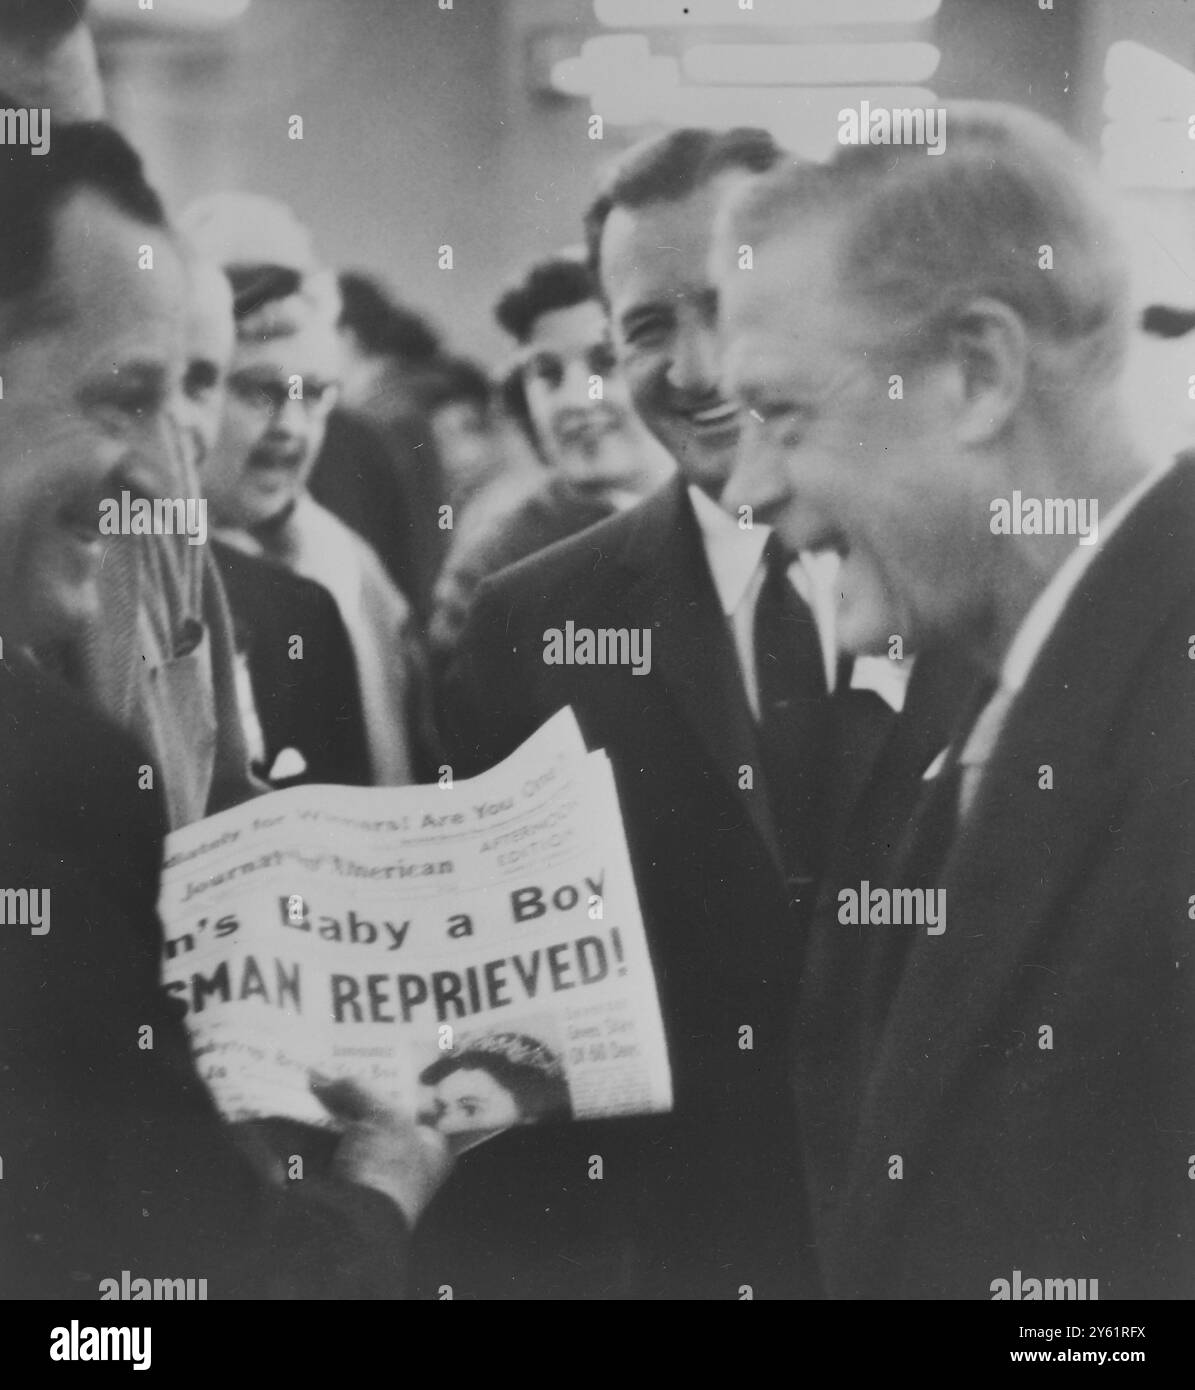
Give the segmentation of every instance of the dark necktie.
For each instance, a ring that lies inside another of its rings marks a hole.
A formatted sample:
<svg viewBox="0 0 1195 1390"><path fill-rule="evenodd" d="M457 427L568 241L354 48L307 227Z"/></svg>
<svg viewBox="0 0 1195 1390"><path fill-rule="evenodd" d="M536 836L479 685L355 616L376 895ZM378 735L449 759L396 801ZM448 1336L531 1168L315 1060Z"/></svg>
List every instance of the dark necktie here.
<svg viewBox="0 0 1195 1390"><path fill-rule="evenodd" d="M788 875L799 880L815 880L822 870L824 785L831 732L829 706L820 640L812 613L795 592L786 574L793 557L773 534L764 552L765 577L755 609L754 644L759 701L758 735L764 778Z"/></svg>
<svg viewBox="0 0 1195 1390"><path fill-rule="evenodd" d="M960 763L960 754L980 713L991 699L995 686L992 680L984 680L977 685L967 706L957 723L942 766L937 776L924 784L921 796L914 808L906 836L893 864L894 886L935 888L958 830L963 769Z"/></svg>

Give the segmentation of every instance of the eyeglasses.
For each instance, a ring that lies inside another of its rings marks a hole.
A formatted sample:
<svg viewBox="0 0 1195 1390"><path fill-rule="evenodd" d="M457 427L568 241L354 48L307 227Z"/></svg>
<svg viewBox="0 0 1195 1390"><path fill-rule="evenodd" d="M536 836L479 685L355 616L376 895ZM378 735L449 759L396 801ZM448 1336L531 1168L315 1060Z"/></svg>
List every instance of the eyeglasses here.
<svg viewBox="0 0 1195 1390"><path fill-rule="evenodd" d="M253 377L234 374L228 378L228 391L243 404L261 414L279 415L292 400L297 401L308 415L315 415L330 409L335 400L338 387L336 383L300 378L301 395L292 394L290 380L282 381L272 378Z"/></svg>

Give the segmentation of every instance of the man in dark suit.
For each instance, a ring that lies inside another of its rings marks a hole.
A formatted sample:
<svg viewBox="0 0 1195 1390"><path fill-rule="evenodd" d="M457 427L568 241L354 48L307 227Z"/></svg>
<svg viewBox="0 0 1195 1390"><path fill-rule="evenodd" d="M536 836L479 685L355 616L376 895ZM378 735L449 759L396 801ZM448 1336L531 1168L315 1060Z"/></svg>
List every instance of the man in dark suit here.
<svg viewBox="0 0 1195 1390"><path fill-rule="evenodd" d="M639 1213L627 1226L656 1261L634 1291L705 1297L786 1295L802 1288L789 1111L783 1082L788 1005L807 907L821 866L834 661L790 579L813 580L792 554L765 558L767 528L739 525L715 505L738 448L741 419L721 391L715 294L706 269L716 202L772 165L780 153L764 132L686 130L640 146L628 155L587 218L590 247L608 307L618 362L641 418L675 458L680 476L647 501L497 576L481 587L449 684L445 725L455 775L466 775L506 755L557 709L571 704L591 747L606 748L612 759L667 1026L676 1097L675 1116L640 1126L621 1163L608 1158L603 1186L607 1209L620 1200ZM633 629L651 640L648 668L545 663L546 635L571 630ZM607 1124L582 1152L609 1152L620 1127ZM477 1153L473 1168L498 1168L502 1140Z"/></svg>
<svg viewBox="0 0 1195 1390"><path fill-rule="evenodd" d="M242 719L258 727L245 729L255 772L275 787L317 783L370 785L370 768L353 650L333 598L320 584L222 542L212 541L212 550L231 609L237 652L248 672L250 701L242 697Z"/></svg>
<svg viewBox="0 0 1195 1390"><path fill-rule="evenodd" d="M728 241L754 247L750 277L726 260L721 273L731 387L758 424L725 497L760 509L793 546L834 544L842 554L840 630L849 649L876 652L899 634L920 659L947 651L973 659L987 678L927 783L894 860L879 883L829 882L811 944L821 963L802 983L797 1089L819 1260L831 1296L942 1299L1188 1297L1195 1286L1195 1201L1190 1158L1195 1127L1195 957L1190 924L1195 853L1195 705L1191 697L1195 460L1167 467L1141 454L1120 416L1115 387L1128 331L1126 276L1103 206L1078 150L1050 124L1008 107L951 107L948 147L934 159L918 148L843 148L826 167L765 180L728 213ZM823 1089L828 1040L849 1021L844 1099Z"/></svg>
<svg viewBox="0 0 1195 1390"><path fill-rule="evenodd" d="M408 1230L443 1170L435 1140L349 1085L321 1085L319 1093L344 1130L329 1167L287 1190L260 1174L222 1123L194 1068L180 1011L160 989L161 931L155 913L164 816L160 792L144 780L145 753L33 663L30 653L70 642L96 614L105 537L99 531L100 504L173 447L169 403L182 378L183 264L136 156L114 129L55 123L53 149L33 160L23 147L7 148L0 163L0 335L5 367L5 429L0 435L0 947L0 1115L4 1116L3 1180L0 1184L0 1297L97 1297L108 1278L206 1277L210 1297L319 1296L391 1297L402 1291ZM147 243L156 247L154 274L142 274L129 250Z"/></svg>
<svg viewBox="0 0 1195 1390"><path fill-rule="evenodd" d="M312 496L372 546L422 623L425 619L429 601L424 578L418 571L417 554L422 540L415 529L424 519L418 516L408 486L392 464L385 442L369 420L337 406L329 414L325 435L308 484Z"/></svg>

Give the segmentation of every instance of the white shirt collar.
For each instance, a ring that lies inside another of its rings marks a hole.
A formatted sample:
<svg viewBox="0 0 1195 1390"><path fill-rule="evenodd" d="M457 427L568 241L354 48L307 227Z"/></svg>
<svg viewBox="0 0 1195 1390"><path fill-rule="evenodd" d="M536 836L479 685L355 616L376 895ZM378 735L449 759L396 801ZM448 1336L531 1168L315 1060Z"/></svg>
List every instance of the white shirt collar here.
<svg viewBox="0 0 1195 1390"><path fill-rule="evenodd" d="M699 488L691 485L688 490L701 534L713 582L724 614L732 621L749 594L772 529L764 524L741 529L732 517ZM837 679L836 607L839 556L828 553L817 554L801 553L789 572L790 579L815 616L822 645L828 688L834 690ZM855 657L849 688L874 691L898 714L902 709L914 658L894 662L885 657Z"/></svg>
<svg viewBox="0 0 1195 1390"><path fill-rule="evenodd" d="M701 534L711 574L724 614L731 618L743 601L761 560L770 532L767 526L739 527L735 520L700 488L690 485L688 491Z"/></svg>

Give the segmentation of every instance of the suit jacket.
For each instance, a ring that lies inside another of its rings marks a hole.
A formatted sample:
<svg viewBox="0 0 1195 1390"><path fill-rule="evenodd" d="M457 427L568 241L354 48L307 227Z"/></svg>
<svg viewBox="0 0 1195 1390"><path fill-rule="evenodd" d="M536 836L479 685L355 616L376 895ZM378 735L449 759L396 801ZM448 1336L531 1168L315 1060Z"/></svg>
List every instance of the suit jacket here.
<svg viewBox="0 0 1195 1390"><path fill-rule="evenodd" d="M850 699L842 711L839 765L854 760L854 779L843 782L834 851L820 888L818 906L809 928L794 1006L793 1075L802 1168L815 1237L823 1232L827 1212L840 1199L848 1150L857 1120L878 1020L882 1017L887 985L907 946L907 938L891 929L843 925L838 919L840 889L893 885L892 866L923 792L923 776L973 702L980 675L968 661L936 651L917 657L900 717L883 726L872 720L856 731Z"/></svg>
<svg viewBox="0 0 1195 1390"><path fill-rule="evenodd" d="M589 1250L556 1255L554 1270L588 1261L602 1270L603 1288L734 1298L740 1285L751 1284L757 1295L791 1291L797 1245L791 1104L784 1082L788 1012L802 925L781 870L776 833L761 783L754 728L732 640L710 575L700 534L683 482L676 480L638 506L493 577L481 586L446 688L443 725L454 773L469 776L508 754L556 710L571 704L589 744L611 755L661 998L673 1067L677 1113L667 1121L639 1122L624 1162L609 1160L602 1185L605 1228L630 1230L633 1242L655 1247L653 1276L619 1283L609 1270L629 1270L625 1245L609 1251L603 1264ZM579 628L640 628L651 632L651 672L637 676L626 666L545 665L543 634L571 621ZM465 1157L455 1186L484 1167L491 1190L507 1192L522 1179L501 1173L501 1139ZM623 1222L613 1213L615 1182L642 1208ZM607 1122L586 1153L608 1152L618 1127ZM521 1272L509 1267L495 1283L509 1292L521 1282ZM755 769L755 790L744 788L743 767ZM573 1207L557 1199L561 1231ZM541 1180L539 1209L554 1202ZM439 1208L453 1200L451 1179ZM561 1192L575 1170L566 1163ZM504 1146L535 1144L532 1135ZM537 1182L550 1161L538 1159Z"/></svg>
<svg viewBox="0 0 1195 1390"><path fill-rule="evenodd" d="M830 1292L843 1296L988 1299L1015 1279L1098 1279L1098 1298L1190 1297L1195 1290L1195 1186L1189 1177L1195 1142L1195 948L1191 920L1195 845L1195 705L1190 645L1195 596L1195 460L1187 458L1143 498L1092 561L1014 701L970 809L951 845L938 879L948 909L944 934L932 937L915 927L870 929L906 935L906 950L894 957L842 1190L818 1233ZM904 1176L890 1178L899 1154Z"/></svg>
<svg viewBox="0 0 1195 1390"><path fill-rule="evenodd" d="M369 421L349 410L337 407L329 416L326 434L307 486L312 496L370 544L382 560L390 576L422 620L430 598L430 577L420 555L430 542L421 536L427 526L435 527L435 510L429 518L420 498L413 497L407 458L395 459L379 431Z"/></svg>
<svg viewBox="0 0 1195 1390"><path fill-rule="evenodd" d="M232 622L210 547L191 547L184 536L113 536L107 546L99 580L100 611L66 652L63 667L73 685L124 729L131 730L146 748L164 792L170 828L178 828L269 790L253 776L237 709ZM196 496L198 484L180 494Z"/></svg>
<svg viewBox="0 0 1195 1390"><path fill-rule="evenodd" d="M462 523L436 582L434 611L429 626L430 645L437 663L447 659L461 634L475 591L484 579L612 515L614 509L608 502L576 492L559 474L549 474L513 506L474 525L468 503ZM488 506L489 500L484 494L470 504L480 510Z"/></svg>
<svg viewBox="0 0 1195 1390"><path fill-rule="evenodd" d="M348 635L332 596L320 584L213 539L211 546L232 611L237 648L247 659L253 694L265 746L264 765L256 770L266 777L281 752L289 748L298 753L307 767L301 774L272 779L273 786L325 783L369 785L369 762L355 662ZM291 660L291 642L296 635L303 640L302 658Z"/></svg>
<svg viewBox="0 0 1195 1390"><path fill-rule="evenodd" d="M377 1193L318 1175L286 1191L266 1184L234 1142L194 1069L180 1007L160 989L161 936L155 909L164 818L159 792L137 788L142 753L124 734L51 679L12 660L0 666L0 884L49 892L49 931L38 935L11 920L0 929L0 1115L4 1116L4 1173L0 1188L0 1298L98 1298L100 1280L111 1277L207 1278L209 1297L392 1297L402 1291L407 1239L397 1208Z"/></svg>

